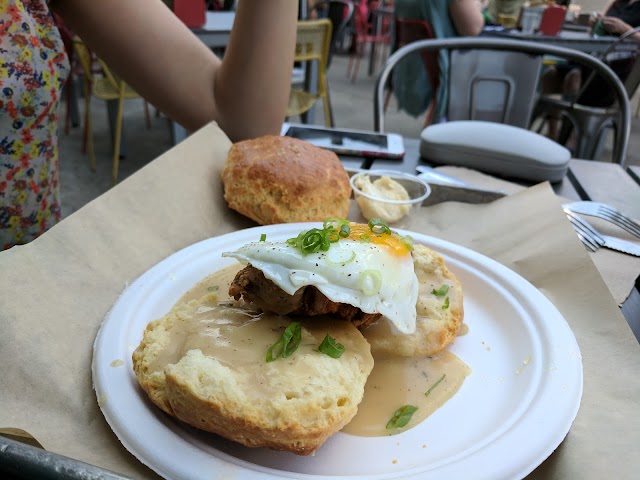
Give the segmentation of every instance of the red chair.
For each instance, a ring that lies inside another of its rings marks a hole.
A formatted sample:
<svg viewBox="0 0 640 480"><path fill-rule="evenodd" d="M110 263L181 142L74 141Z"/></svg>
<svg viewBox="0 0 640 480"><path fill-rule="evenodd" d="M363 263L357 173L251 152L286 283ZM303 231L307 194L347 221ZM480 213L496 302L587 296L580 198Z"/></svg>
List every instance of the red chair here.
<svg viewBox="0 0 640 480"><path fill-rule="evenodd" d="M385 15L381 19L381 24L369 21L369 14L377 8L377 2L371 2L371 10L365 0L361 0L358 4L355 5L354 15L355 33L353 38L354 46L347 69L347 76L351 77L351 81L355 82L360 62L365 50L366 46L370 45L373 50L372 61L375 66L377 62L379 46L385 47L389 45L391 39L389 31L390 21L390 16ZM355 63L353 73L351 71L355 56Z"/></svg>
<svg viewBox="0 0 640 480"><path fill-rule="evenodd" d="M406 19L396 18L394 26L395 36L395 48L398 49L410 43L421 40L435 38L431 26L427 21L418 19ZM424 127L428 126L432 121L435 110L435 93L438 89L440 82L440 73L438 59L439 51L435 50L422 50L420 54L428 76L434 95L434 100L430 103L425 120ZM390 81L388 90L386 95L384 109L386 110L392 91L392 81Z"/></svg>

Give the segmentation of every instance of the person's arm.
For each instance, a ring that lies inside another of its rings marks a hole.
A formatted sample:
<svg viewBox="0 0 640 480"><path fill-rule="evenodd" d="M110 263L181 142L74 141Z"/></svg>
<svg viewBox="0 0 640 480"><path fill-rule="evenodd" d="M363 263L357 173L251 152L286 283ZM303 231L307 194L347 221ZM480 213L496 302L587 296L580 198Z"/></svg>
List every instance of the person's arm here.
<svg viewBox="0 0 640 480"><path fill-rule="evenodd" d="M610 0L606 6L602 11L602 16L606 16L613 5L614 4L615 4L617 0Z"/></svg>
<svg viewBox="0 0 640 480"><path fill-rule="evenodd" d="M634 27L627 23L616 17L606 16L601 18L603 25L607 32L612 34L621 35L628 31L633 29ZM627 37L631 39L640 40L640 32L636 32Z"/></svg>
<svg viewBox="0 0 640 480"><path fill-rule="evenodd" d="M479 35L484 27L484 20L481 9L481 4L476 0L454 0L450 3L449 12L457 33L461 36L474 36Z"/></svg>
<svg viewBox="0 0 640 480"><path fill-rule="evenodd" d="M269 134L278 134L285 117L289 94L296 33L298 0L242 0L238 5L232 34L222 63L160 0L102 0L97 2L82 0L58 0L55 6L65 21L97 55L101 57L137 91L158 108L190 130L195 130L214 119L233 141Z"/></svg>

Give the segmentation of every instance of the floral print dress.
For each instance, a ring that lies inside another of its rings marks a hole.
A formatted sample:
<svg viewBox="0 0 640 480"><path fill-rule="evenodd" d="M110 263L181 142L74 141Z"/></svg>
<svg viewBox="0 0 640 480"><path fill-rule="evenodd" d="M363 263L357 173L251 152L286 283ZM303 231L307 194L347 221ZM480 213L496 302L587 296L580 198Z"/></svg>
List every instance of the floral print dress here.
<svg viewBox="0 0 640 480"><path fill-rule="evenodd" d="M31 241L60 220L58 148L58 109L61 90L69 71L69 64L59 32L45 0L0 0L0 250Z"/></svg>

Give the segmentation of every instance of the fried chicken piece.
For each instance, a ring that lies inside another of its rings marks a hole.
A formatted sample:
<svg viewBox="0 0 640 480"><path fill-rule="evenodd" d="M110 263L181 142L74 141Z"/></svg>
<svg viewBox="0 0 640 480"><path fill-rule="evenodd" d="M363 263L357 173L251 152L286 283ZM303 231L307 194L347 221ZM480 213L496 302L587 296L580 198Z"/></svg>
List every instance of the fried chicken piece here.
<svg viewBox="0 0 640 480"><path fill-rule="evenodd" d="M348 321L358 328L364 328L373 324L382 314L370 314L363 312L358 308L351 305L331 301L314 286L302 287L292 295L287 294L274 283L266 278L262 272L249 264L237 274L229 289L229 295L239 301L241 297L245 302L253 304L264 311L283 315L312 317L322 315L330 315L339 319Z"/></svg>

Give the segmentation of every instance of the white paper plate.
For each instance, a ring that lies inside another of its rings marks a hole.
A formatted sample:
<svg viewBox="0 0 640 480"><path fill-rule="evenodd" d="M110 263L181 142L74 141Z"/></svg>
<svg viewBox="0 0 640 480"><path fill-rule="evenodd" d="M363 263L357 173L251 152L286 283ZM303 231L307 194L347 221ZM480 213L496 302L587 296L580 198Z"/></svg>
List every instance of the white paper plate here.
<svg viewBox="0 0 640 480"><path fill-rule="evenodd" d="M132 370L131 353L138 346L147 323L164 315L192 285L214 271L235 261L219 255L267 234L269 240L287 239L310 227L305 223L254 228L205 240L173 254L141 276L121 295L103 324L95 342L93 368L94 387L105 418L122 443L139 460L164 477L178 479L240 478L245 479L358 477L370 479L412 478L446 478L503 479L522 478L546 459L565 437L577 413L582 393L582 368L580 352L573 333L557 309L530 283L502 265L468 249L434 238L409 232L416 242L424 243L442 254L463 286L465 318L470 333L457 339L450 349L473 370L456 395L420 425L401 434L387 437L360 437L339 433L327 441L314 456L305 457L262 449L249 449L190 427L158 410L138 385Z"/></svg>

